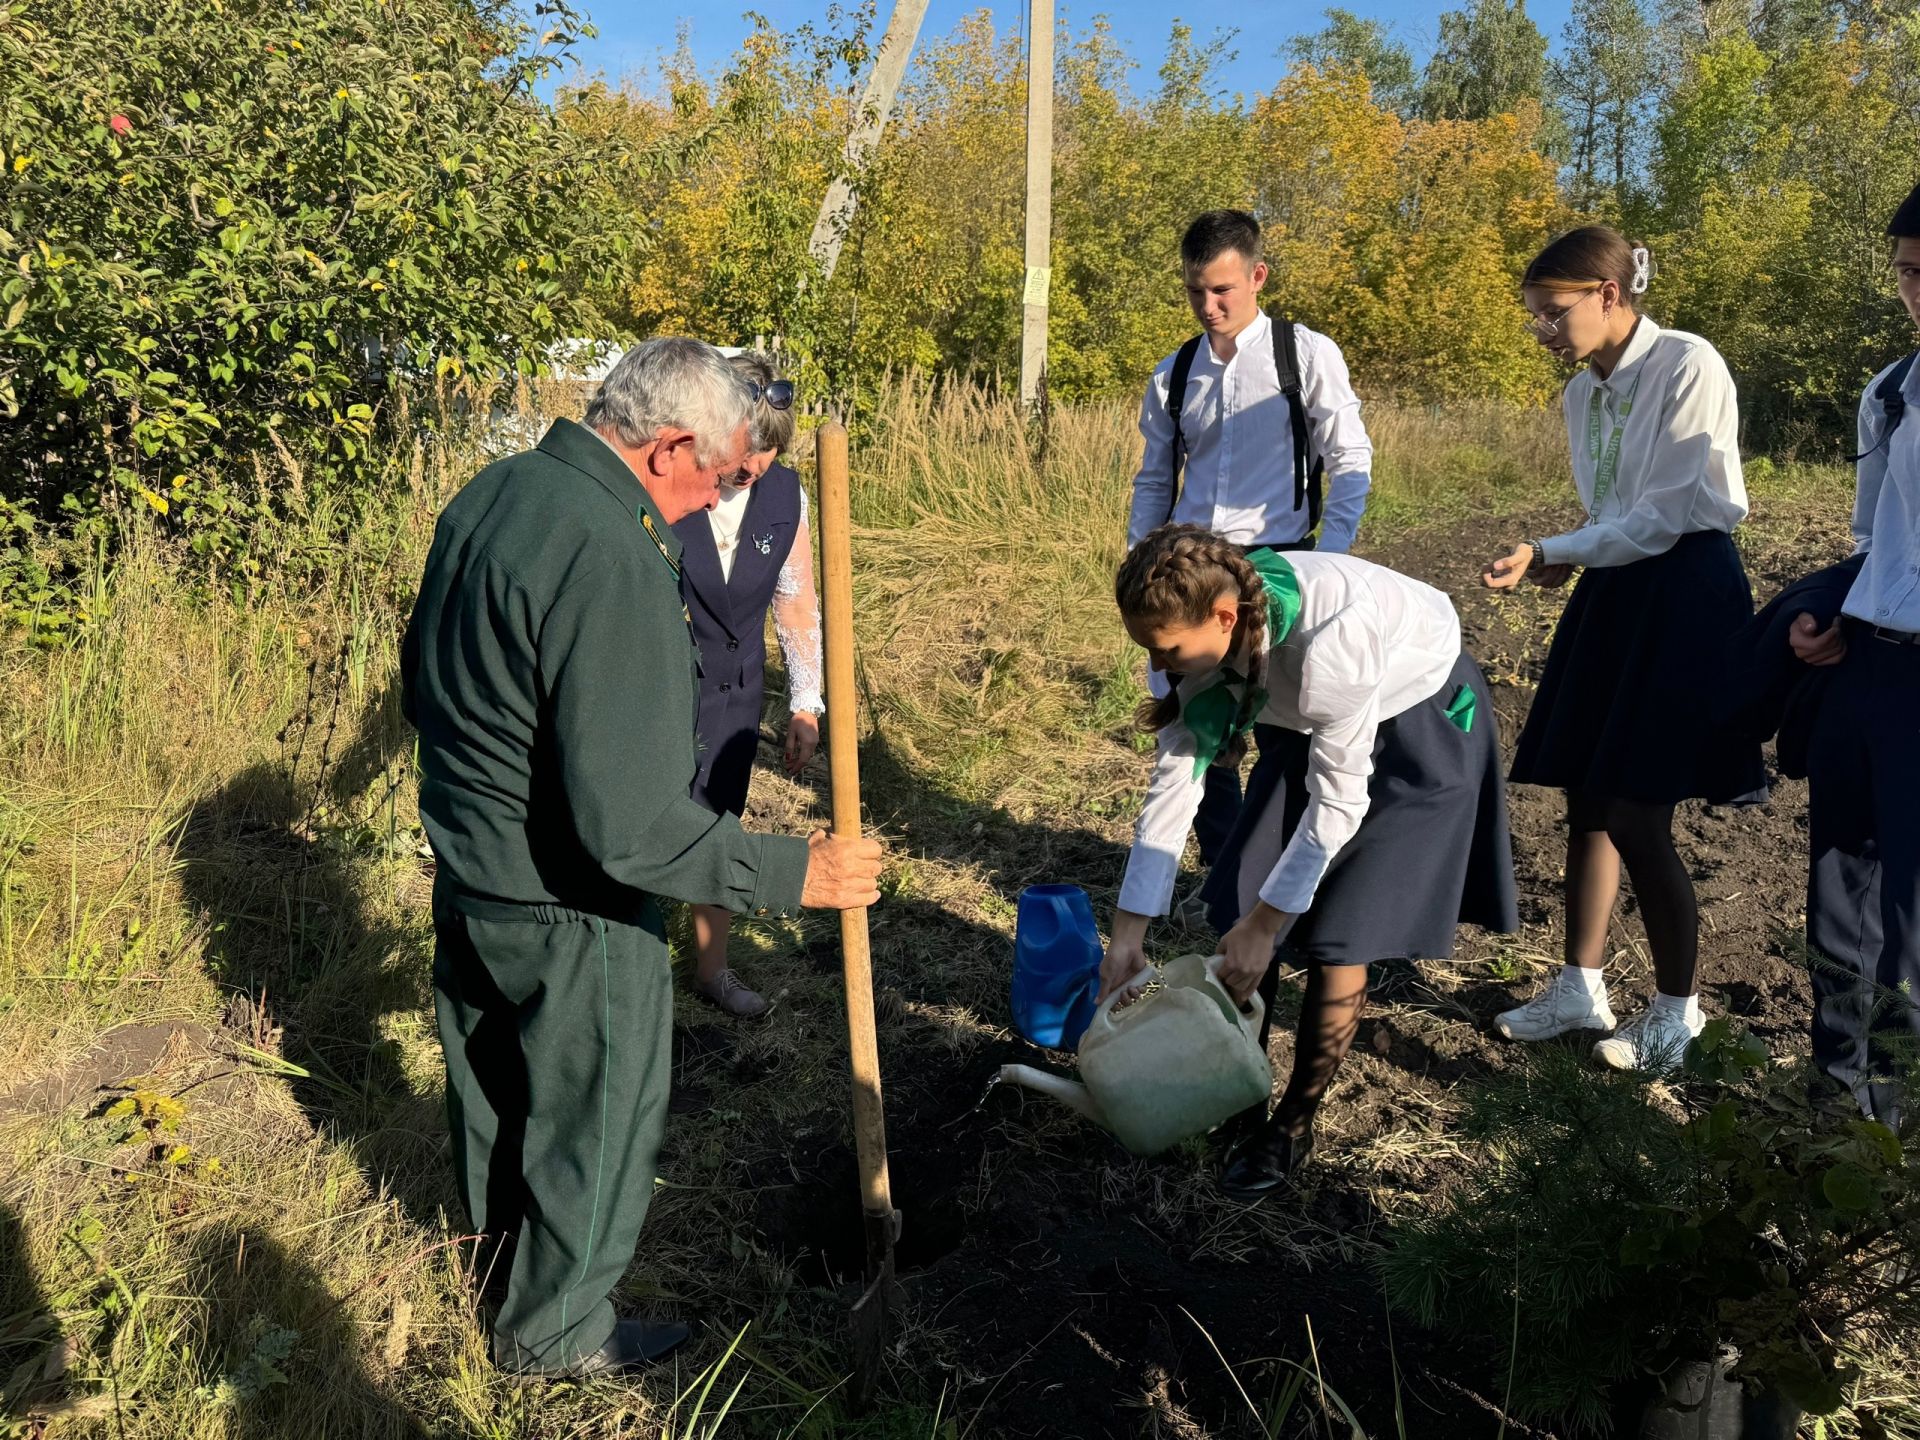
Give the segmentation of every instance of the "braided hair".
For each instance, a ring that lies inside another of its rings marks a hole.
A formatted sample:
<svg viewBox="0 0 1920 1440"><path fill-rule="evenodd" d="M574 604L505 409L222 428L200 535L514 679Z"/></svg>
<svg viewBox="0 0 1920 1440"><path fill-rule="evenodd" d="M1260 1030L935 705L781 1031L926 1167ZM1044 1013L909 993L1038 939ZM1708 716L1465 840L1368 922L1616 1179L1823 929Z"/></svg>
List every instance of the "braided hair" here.
<svg viewBox="0 0 1920 1440"><path fill-rule="evenodd" d="M1256 707L1264 687L1267 658L1267 608L1265 584L1241 547L1200 526L1167 523L1149 534L1129 551L1115 577L1115 598L1123 617L1149 626L1198 625L1208 617L1222 592L1238 594L1244 645L1251 659L1243 708ZM1136 725L1154 733L1172 723L1181 711L1177 684L1163 698L1145 700L1137 712ZM1237 767L1248 749L1244 723L1239 723L1232 738L1216 758L1215 764Z"/></svg>

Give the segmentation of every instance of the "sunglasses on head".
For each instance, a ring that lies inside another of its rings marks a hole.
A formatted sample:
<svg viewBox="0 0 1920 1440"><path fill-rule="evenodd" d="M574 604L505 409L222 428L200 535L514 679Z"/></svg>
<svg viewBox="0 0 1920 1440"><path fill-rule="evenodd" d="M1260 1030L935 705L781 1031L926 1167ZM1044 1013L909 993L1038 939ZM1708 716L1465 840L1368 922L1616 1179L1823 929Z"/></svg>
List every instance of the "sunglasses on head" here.
<svg viewBox="0 0 1920 1440"><path fill-rule="evenodd" d="M755 402L765 401L768 406L776 410L786 410L792 407L795 397L795 387L792 381L782 379L773 381L765 385L750 380L748 384Z"/></svg>

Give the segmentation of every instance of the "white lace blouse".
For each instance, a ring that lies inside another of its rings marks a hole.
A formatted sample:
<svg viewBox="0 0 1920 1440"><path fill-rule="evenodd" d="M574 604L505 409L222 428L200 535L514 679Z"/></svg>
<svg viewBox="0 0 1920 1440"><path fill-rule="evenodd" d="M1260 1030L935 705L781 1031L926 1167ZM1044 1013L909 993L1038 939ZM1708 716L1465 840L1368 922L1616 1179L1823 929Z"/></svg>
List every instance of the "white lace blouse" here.
<svg viewBox="0 0 1920 1440"><path fill-rule="evenodd" d="M793 544L777 578L772 607L776 633L787 671L790 713L824 713L821 618L815 582L807 496L803 487L800 494L801 516ZM752 487L721 486L719 503L708 513L724 579L729 580Z"/></svg>

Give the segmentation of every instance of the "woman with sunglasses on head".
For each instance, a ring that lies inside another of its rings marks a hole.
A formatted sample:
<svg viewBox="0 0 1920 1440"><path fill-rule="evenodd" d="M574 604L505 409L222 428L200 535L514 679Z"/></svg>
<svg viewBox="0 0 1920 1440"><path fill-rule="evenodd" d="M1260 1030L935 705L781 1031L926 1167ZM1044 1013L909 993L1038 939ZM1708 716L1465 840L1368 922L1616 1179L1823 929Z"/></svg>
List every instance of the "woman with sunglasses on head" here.
<svg viewBox="0 0 1920 1440"><path fill-rule="evenodd" d="M722 480L718 502L711 510L690 515L673 527L682 544L683 590L701 661L696 731L699 765L691 795L717 813L743 814L762 722L766 617L771 608L786 667L790 716L784 746L787 771L797 775L818 749L822 697L822 641L805 494L796 471L776 461L793 443L795 390L766 356L743 352L730 358L755 392L748 457L739 470ZM726 963L731 918L724 908L693 906L696 957L695 990L730 1015L748 1018L764 1014L769 1004L737 975Z"/></svg>
<svg viewBox="0 0 1920 1440"><path fill-rule="evenodd" d="M1607 227L1590 226L1557 237L1528 266L1521 291L1536 339L1562 361L1586 365L1565 385L1563 407L1585 524L1563 534L1518 543L1484 570L1487 586L1563 585L1577 567L1583 571L1554 633L1541 682L1519 741L1509 781L1558 787L1567 792L1565 965L1530 1002L1497 1016L1495 1028L1512 1040L1543 1040L1578 1029L1612 1032L1595 1046L1596 1058L1614 1068L1657 1072L1675 1065L1703 1024L1696 987L1698 908L1691 877L1673 842L1673 809L1687 798L1727 804L1765 796L1760 748L1716 734L1710 723L1712 674L1729 641L1753 615L1751 591L1730 531L1746 514L1735 387L1721 355L1697 335L1659 329L1638 307L1652 275L1651 254ZM1657 992L1646 1012L1616 1026L1603 975L1609 927L1623 864L1639 904L1653 960Z"/></svg>

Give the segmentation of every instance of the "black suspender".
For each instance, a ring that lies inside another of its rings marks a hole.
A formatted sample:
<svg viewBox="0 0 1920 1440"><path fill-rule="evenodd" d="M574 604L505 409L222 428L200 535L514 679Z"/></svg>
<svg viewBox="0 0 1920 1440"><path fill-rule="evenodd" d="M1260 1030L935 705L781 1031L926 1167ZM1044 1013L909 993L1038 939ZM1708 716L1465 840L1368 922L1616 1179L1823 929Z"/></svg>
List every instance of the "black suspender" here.
<svg viewBox="0 0 1920 1440"><path fill-rule="evenodd" d="M1186 341L1176 353L1169 381L1167 407L1173 426L1171 457L1171 484L1169 509L1164 523L1171 522L1181 494L1185 459L1183 419L1186 388L1194 361L1205 336L1195 336Z"/></svg>
<svg viewBox="0 0 1920 1440"><path fill-rule="evenodd" d="M1294 325L1286 319L1273 317L1275 367L1282 392L1288 401L1292 432L1295 481L1295 509L1306 508L1308 515L1308 535L1318 528L1321 512L1324 459L1312 455Z"/></svg>
<svg viewBox="0 0 1920 1440"><path fill-rule="evenodd" d="M1274 362L1282 394L1288 403L1291 426L1295 485L1294 508L1307 510L1309 535L1317 528L1321 517L1324 459L1313 455L1303 395L1302 380L1294 324L1281 316L1271 316ZM1175 356L1169 379L1167 407L1173 426L1171 458L1171 496L1167 519L1171 520L1181 493L1185 460L1183 416L1187 383L1204 336L1196 336L1185 342Z"/></svg>
<svg viewBox="0 0 1920 1440"><path fill-rule="evenodd" d="M1904 387L1907 378L1920 354L1909 354L1893 366L1874 392L1874 397L1880 404L1884 422L1881 437L1875 445L1860 453L1846 456L1847 463L1856 463L1875 451L1888 446L1893 434L1903 419L1906 406ZM1176 441L1178 438L1178 421L1176 417Z"/></svg>

